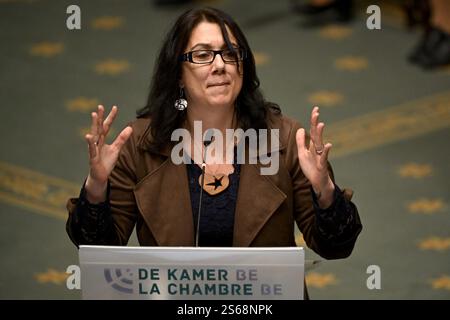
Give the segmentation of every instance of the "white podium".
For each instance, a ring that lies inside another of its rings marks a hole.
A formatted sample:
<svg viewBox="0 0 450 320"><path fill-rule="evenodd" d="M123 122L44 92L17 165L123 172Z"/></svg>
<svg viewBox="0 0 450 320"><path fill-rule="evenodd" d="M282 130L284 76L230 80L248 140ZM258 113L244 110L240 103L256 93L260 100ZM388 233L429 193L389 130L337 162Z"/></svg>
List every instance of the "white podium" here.
<svg viewBox="0 0 450 320"><path fill-rule="evenodd" d="M83 299L185 300L292 300L303 299L305 264L304 250L300 247L260 248L227 248L159 247L142 247L80 246L79 257L81 272L81 286Z"/></svg>

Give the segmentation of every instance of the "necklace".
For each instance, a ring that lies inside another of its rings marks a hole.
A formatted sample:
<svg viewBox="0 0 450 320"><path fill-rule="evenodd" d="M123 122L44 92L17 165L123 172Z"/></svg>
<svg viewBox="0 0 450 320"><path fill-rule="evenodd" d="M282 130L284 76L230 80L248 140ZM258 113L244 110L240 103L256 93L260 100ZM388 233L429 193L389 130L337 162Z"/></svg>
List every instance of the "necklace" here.
<svg viewBox="0 0 450 320"><path fill-rule="evenodd" d="M229 179L229 175L234 172L234 168L233 164L218 164L214 162L206 165L206 149L200 144L199 146L196 142L193 138L193 148L200 148L204 164L202 166L202 172L204 169L204 178L202 182L202 175L199 176L198 182L200 186L204 191L213 196L223 192L228 188L230 183ZM226 140L225 143L225 155L228 155L227 151L230 147L228 145ZM236 129L235 118L235 114L232 121L232 128ZM233 147L235 146L234 142L229 145ZM207 147L210 147L216 141L214 141ZM223 161L223 158L218 160Z"/></svg>
<svg viewBox="0 0 450 320"><path fill-rule="evenodd" d="M234 166L231 164L226 164L222 165L214 163L212 164L206 164L205 160L204 169L204 180L202 186L202 175L200 175L198 180L200 187L210 195L216 195L224 191L228 188L230 183L229 179L229 175L234 172ZM202 147L202 155L204 151Z"/></svg>
<svg viewBox="0 0 450 320"><path fill-rule="evenodd" d="M203 190L207 192L208 194L212 195L216 195L226 190L229 186L229 176L224 174L211 174L205 173L203 184ZM200 174L199 179L199 185L202 186L202 177Z"/></svg>
<svg viewBox="0 0 450 320"><path fill-rule="evenodd" d="M213 156L217 154L216 148L213 150L214 154L207 152L207 148L211 148L217 140L215 140L205 148L194 141L194 149L196 148L201 150L202 158L203 158L202 171L205 175L201 174L198 178L198 182L205 192L212 196L216 195L223 192L229 187L230 183L229 175L234 172L234 168L233 164L219 164L214 161L207 161L207 154L209 153ZM228 145L226 144L225 156L226 158L227 150L231 150L230 146L234 148L234 143L228 143ZM225 159L216 159L221 162Z"/></svg>

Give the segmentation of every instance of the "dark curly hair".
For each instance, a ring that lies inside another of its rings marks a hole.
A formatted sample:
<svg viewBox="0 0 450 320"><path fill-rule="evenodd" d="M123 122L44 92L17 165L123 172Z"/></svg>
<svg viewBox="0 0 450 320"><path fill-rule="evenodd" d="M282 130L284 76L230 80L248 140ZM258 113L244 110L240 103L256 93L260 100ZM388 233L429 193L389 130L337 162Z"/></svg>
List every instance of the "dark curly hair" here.
<svg viewBox="0 0 450 320"><path fill-rule="evenodd" d="M250 128L257 129L267 129L266 117L268 112L281 113L279 106L265 100L259 88L260 82L256 73L254 56L243 33L235 21L227 14L217 9L208 7L188 10L179 17L165 38L154 68L150 91L146 106L137 111L137 118L151 117L151 148L158 150L171 141L171 135L174 130L181 127L186 117L186 111L179 111L174 108L174 101L179 98L179 81L181 77L182 62L179 57L184 51L193 30L199 23L204 21L216 23L220 26L223 36L228 48L232 49L226 27L227 26L237 40L238 46L245 49L247 54L243 62L243 85L236 102L236 111L238 123L242 129L246 130Z"/></svg>

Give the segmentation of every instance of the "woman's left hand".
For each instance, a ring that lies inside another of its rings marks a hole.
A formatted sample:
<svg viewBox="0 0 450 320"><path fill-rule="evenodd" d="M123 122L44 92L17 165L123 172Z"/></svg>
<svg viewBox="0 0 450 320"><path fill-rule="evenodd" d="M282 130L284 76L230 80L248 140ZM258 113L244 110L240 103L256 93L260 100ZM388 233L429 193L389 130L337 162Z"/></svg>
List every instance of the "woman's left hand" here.
<svg viewBox="0 0 450 320"><path fill-rule="evenodd" d="M298 151L299 164L303 173L311 183L313 189L317 196L320 207L325 208L331 205L333 201L334 185L329 175L327 163L329 152L332 146L330 143L323 145L323 132L325 125L323 122L319 122L319 107L315 106L312 111L311 115L310 138L309 146L306 146L306 136L305 129L302 128L297 130L296 139Z"/></svg>

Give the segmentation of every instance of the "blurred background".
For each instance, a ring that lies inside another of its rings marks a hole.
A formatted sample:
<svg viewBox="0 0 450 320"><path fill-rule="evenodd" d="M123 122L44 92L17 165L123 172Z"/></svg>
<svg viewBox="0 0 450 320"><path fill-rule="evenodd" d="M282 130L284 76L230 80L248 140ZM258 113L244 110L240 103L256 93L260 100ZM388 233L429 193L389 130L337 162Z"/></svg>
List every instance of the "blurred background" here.
<svg viewBox="0 0 450 320"><path fill-rule="evenodd" d="M177 16L191 6L213 6L224 10L236 19L246 35L255 56L262 89L267 99L279 104L284 113L308 125L312 105L319 104L328 142L332 142L331 159L339 186L352 188L363 224L363 230L350 257L344 260L324 261L306 275L311 299L450 299L450 144L450 30L444 9L436 9L434 1L354 1L352 8L349 1L278 1L232 0L202 1L98 0L94 1L0 0L0 298L5 299L81 299L80 291L66 289L66 267L78 264L78 252L65 233L66 202L69 197L76 197L88 171L87 148L83 137L90 125L90 114L98 104L119 106L119 114L112 132L114 137L127 122L134 119L136 110L145 105L154 61L163 37ZM81 10L81 30L69 30L66 25L68 5L77 4ZM366 8L374 3L380 7L381 29L368 29ZM367 268L372 265L379 266L381 271L381 289L369 290L366 283L368 277ZM312 251L307 250L307 259L320 259ZM302 238L298 233L297 244L304 245ZM129 245L138 245L134 235Z"/></svg>

